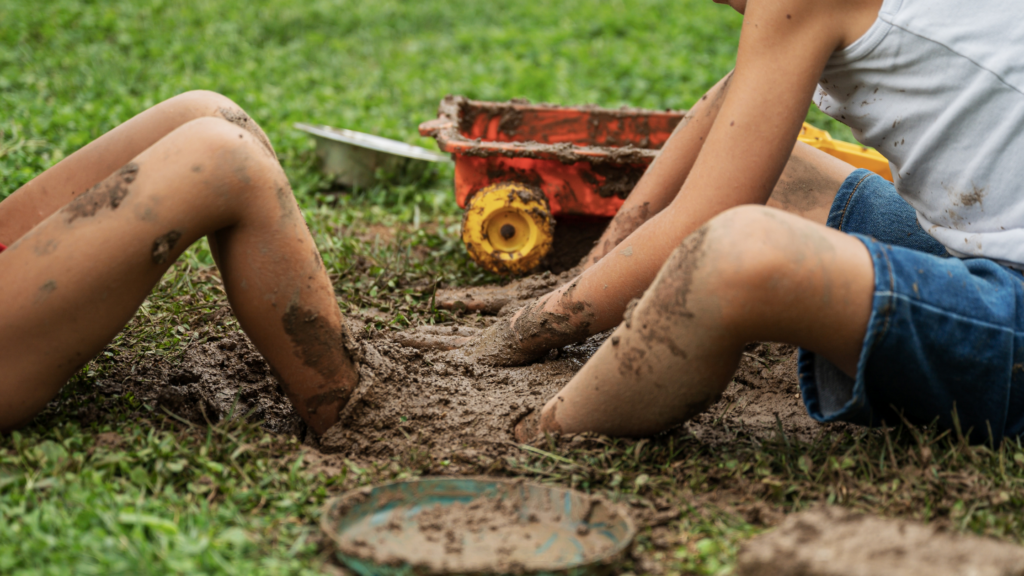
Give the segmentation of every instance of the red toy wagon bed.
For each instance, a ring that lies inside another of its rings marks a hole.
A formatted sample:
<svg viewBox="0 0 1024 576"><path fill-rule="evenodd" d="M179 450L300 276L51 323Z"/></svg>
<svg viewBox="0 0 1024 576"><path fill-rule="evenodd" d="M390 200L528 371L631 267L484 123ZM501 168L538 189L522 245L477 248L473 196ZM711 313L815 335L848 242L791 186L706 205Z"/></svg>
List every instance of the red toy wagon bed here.
<svg viewBox="0 0 1024 576"><path fill-rule="evenodd" d="M591 106L566 107L520 101L496 102L473 101L460 96L447 96L440 104L438 118L419 125L420 134L435 137L441 150L452 154L455 164L455 195L459 206L465 209L462 232L468 251L478 264L497 273L521 273L529 271L550 251L554 235L554 218L562 216L613 217L681 119L684 111L656 111L627 108L608 109ZM890 179L888 163L879 153L861 146L832 140L828 133L805 124L799 139L859 167L871 169Z"/></svg>

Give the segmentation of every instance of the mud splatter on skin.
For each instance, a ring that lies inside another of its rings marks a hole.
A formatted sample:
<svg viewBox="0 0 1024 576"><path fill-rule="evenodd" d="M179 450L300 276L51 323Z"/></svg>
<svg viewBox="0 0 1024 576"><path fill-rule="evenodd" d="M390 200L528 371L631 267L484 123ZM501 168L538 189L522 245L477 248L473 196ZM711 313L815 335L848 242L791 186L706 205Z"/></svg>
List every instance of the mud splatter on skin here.
<svg viewBox="0 0 1024 576"><path fill-rule="evenodd" d="M567 314L544 312L544 300L539 300L527 305L522 313L513 321L504 317L478 335L462 352L479 363L490 366L513 366L522 365L538 358L549 350L576 342L589 335L589 330L594 314L588 310L591 306L586 302L574 300L572 296L576 285L575 281L560 298L559 305Z"/></svg>
<svg viewBox="0 0 1024 576"><path fill-rule="evenodd" d="M32 249L37 256L46 256L55 252L60 243L60 242L54 239L49 239L44 242L42 241L35 244Z"/></svg>
<svg viewBox="0 0 1024 576"><path fill-rule="evenodd" d="M306 409L311 414L315 414L324 406L337 405L339 409L347 403L352 394L352 390L348 389L340 388L310 397L305 402Z"/></svg>
<svg viewBox="0 0 1024 576"><path fill-rule="evenodd" d="M654 290L652 297L654 309L664 317L671 317L691 319L695 314L687 308L687 301L695 275L701 264L705 254L704 245L708 230L706 224L692 234L675 250L654 282Z"/></svg>
<svg viewBox="0 0 1024 576"><path fill-rule="evenodd" d="M312 368L328 382L334 382L349 377L354 371L345 348L345 333L343 328L334 329L327 319L321 316L314 310L303 308L292 302L282 318L285 331L295 345L295 355L308 367ZM352 388L336 388L327 392L312 396L303 400L304 407L310 414L314 414L324 406L338 404L340 409L346 404L357 383L353 377L351 384ZM281 380L283 388L288 391L287 383Z"/></svg>
<svg viewBox="0 0 1024 576"><path fill-rule="evenodd" d="M281 212L281 219L288 219L296 214L296 205L293 194L291 191L290 187L278 185L276 188L276 197L278 201Z"/></svg>
<svg viewBox="0 0 1024 576"><path fill-rule="evenodd" d="M139 172L139 167L136 163L132 162L125 165L115 174L96 185L73 200L61 210L68 215L67 221L68 225L79 218L92 217L102 209L107 208L113 210L119 207L129 192L129 185L136 179Z"/></svg>
<svg viewBox="0 0 1024 576"><path fill-rule="evenodd" d="M158 265L166 263L171 253L182 236L181 231L173 230L154 240L151 253L153 263Z"/></svg>
<svg viewBox="0 0 1024 576"><path fill-rule="evenodd" d="M254 136L263 146L268 153L276 159L276 155L268 138L262 130L245 112L240 109L231 109L220 107L217 112L226 120L244 129Z"/></svg>
<svg viewBox="0 0 1024 576"><path fill-rule="evenodd" d="M38 289L37 294L34 300L36 303L40 303L46 300L57 288L56 282L54 280L50 280L45 283Z"/></svg>
<svg viewBox="0 0 1024 576"><path fill-rule="evenodd" d="M709 117L713 114L717 114L720 109L729 90L729 87L734 73L734 69L725 77L721 87L710 103L707 111L704 117Z"/></svg>
<svg viewBox="0 0 1024 576"><path fill-rule="evenodd" d="M313 310L303 308L292 302L282 317L284 328L296 347L295 353L305 365L313 369L327 380L332 380L349 370L349 364L344 345L344 329L333 329L328 320Z"/></svg>
<svg viewBox="0 0 1024 576"><path fill-rule="evenodd" d="M595 263L612 251L624 240L648 220L651 216L650 203L645 201L643 204L624 211L619 210L606 231L604 241L600 243L600 250L596 249L591 261Z"/></svg>

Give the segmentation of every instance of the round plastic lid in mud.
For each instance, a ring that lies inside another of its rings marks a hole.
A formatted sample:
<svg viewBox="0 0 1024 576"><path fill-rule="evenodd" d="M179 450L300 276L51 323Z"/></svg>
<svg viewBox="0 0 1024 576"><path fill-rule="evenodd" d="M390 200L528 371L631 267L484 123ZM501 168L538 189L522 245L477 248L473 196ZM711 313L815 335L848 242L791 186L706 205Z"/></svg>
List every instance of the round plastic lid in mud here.
<svg viewBox="0 0 1024 576"><path fill-rule="evenodd" d="M335 543L339 560L360 575L436 574L457 575L507 574L584 575L606 573L622 556L635 535L635 527L627 515L609 501L570 490L504 479L434 478L357 489L327 502L320 526Z"/></svg>

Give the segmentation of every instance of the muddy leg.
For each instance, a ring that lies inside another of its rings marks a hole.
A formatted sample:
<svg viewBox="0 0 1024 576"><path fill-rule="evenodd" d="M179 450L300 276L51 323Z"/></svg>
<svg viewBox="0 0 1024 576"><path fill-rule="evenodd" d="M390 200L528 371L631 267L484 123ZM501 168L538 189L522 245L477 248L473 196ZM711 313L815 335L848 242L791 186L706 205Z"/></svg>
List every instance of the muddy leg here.
<svg viewBox="0 0 1024 576"><path fill-rule="evenodd" d="M273 150L267 137L251 118L236 104L225 96L209 91L198 90L184 93L169 99L142 112L75 152L16 191L0 204L0 243L10 245L28 231L82 193L109 176L169 133L188 122L202 117L217 117L225 119L253 134L272 156Z"/></svg>
<svg viewBox="0 0 1024 576"><path fill-rule="evenodd" d="M279 164L270 156L263 141L244 127L213 118L204 118L184 124L141 153L116 172L32 229L0 256L0 364L0 430L22 426L50 400L73 373L107 344L132 316L159 278L188 245L207 234L220 246L218 260L230 301L241 325L277 373L300 416L314 429L321 433L336 421L339 408L345 404L358 377L342 345L342 320L328 276Z"/></svg>
<svg viewBox="0 0 1024 576"><path fill-rule="evenodd" d="M541 430L567 432L595 431L616 436L639 436L653 434L679 423L704 410L721 395L736 368L745 344L752 341L792 342L823 355L848 373L854 373L870 311L873 283L873 266L865 246L855 238L771 208L741 207L723 213L686 239L665 264L651 287L620 326L569 384L546 405L538 421ZM520 435L530 432L523 425Z"/></svg>
<svg viewBox="0 0 1024 576"><path fill-rule="evenodd" d="M855 170L853 166L809 145L798 142L766 205L770 207L777 208L820 224L825 224L834 198L846 178Z"/></svg>

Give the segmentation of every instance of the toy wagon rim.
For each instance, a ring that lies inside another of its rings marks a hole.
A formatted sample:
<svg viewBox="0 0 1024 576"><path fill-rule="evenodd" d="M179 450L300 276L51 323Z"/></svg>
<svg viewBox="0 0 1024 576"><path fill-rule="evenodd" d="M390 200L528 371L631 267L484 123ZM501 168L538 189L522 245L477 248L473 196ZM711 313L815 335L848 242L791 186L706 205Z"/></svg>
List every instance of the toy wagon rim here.
<svg viewBox="0 0 1024 576"><path fill-rule="evenodd" d="M322 138L387 154L418 160L433 162L451 162L447 156L420 147L378 136L346 129L335 128L324 125L313 125L302 123L295 123L294 128Z"/></svg>
<svg viewBox="0 0 1024 576"><path fill-rule="evenodd" d="M421 135L434 137L442 151L458 155L485 156L501 155L511 157L526 157L551 160L589 161L595 163L610 162L628 164L640 163L648 164L658 155L658 150L628 145L616 148L583 146L567 143L544 144L536 142L496 141L468 139L459 132L460 108L467 105L483 108L503 106L518 110L527 110L539 107L550 109L573 110L586 113L609 112L633 116L678 116L681 112L675 111L637 109L607 109L588 106L561 106L545 104L534 105L515 101L503 102L474 101L461 96L447 96L440 104L437 119L420 124Z"/></svg>

